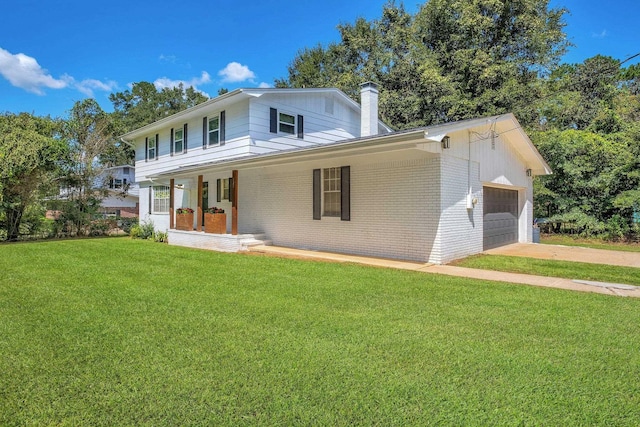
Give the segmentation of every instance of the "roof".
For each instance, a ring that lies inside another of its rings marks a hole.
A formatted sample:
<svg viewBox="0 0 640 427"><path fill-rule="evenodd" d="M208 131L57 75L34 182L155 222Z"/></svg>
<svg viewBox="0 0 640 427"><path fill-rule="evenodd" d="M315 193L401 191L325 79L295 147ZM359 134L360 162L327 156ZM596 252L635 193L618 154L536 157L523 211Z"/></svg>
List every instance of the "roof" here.
<svg viewBox="0 0 640 427"><path fill-rule="evenodd" d="M493 129L507 140L516 150L524 160L534 175L544 175L551 174L552 170L539 153L512 113L503 115L459 121L425 127L339 141L324 144L311 147L300 147L274 152L244 156L178 167L155 175L151 175L150 178L185 175L204 170L220 167L248 168L325 157L331 157L337 154L355 153L363 154L396 150L406 148L418 148L418 144L423 144L427 142L440 142L444 136L453 132L476 129L483 130Z"/></svg>
<svg viewBox="0 0 640 427"><path fill-rule="evenodd" d="M187 120L199 117L215 108L225 108L229 105L239 102L245 99L256 98L268 94L280 94L295 93L293 94L329 93L333 94L343 99L349 107L356 111L360 112L360 105L340 90L336 88L240 88L214 98L182 111L166 117L122 135L120 139L127 143L136 138L163 128L183 122ZM379 125L391 132L391 128L379 120Z"/></svg>

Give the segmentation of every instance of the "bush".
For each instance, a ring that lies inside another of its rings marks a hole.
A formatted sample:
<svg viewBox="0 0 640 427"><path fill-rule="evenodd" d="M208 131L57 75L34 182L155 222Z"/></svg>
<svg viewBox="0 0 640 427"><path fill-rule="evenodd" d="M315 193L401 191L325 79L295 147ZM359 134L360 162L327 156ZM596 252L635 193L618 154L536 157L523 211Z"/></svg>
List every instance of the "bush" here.
<svg viewBox="0 0 640 427"><path fill-rule="evenodd" d="M131 227L129 234L131 238L144 239L153 239L155 235L154 225L152 221L144 222L143 223L137 224Z"/></svg>
<svg viewBox="0 0 640 427"><path fill-rule="evenodd" d="M155 232L154 239L155 242L164 243L168 243L168 232L161 232L157 231L159 232Z"/></svg>
<svg viewBox="0 0 640 427"><path fill-rule="evenodd" d="M119 218L118 221L120 229L122 229L125 233L129 234L132 228L133 227L138 225L139 221L137 217L132 217L134 218Z"/></svg>

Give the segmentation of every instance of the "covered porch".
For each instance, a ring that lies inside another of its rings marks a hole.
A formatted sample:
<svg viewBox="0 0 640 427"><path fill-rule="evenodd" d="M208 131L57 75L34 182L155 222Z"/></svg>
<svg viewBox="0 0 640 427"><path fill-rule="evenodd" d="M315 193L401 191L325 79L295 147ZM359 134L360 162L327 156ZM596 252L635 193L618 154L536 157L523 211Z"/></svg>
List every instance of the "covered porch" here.
<svg viewBox="0 0 640 427"><path fill-rule="evenodd" d="M251 246L270 244L263 233L238 234L238 202L239 178L238 169L230 171L218 170L204 172L195 176L174 175L169 178L169 219L168 240L170 245L229 252L247 251ZM214 216L218 223L214 231L205 221L210 221ZM208 213L213 207L225 213ZM193 211L186 214L177 213L182 209Z"/></svg>

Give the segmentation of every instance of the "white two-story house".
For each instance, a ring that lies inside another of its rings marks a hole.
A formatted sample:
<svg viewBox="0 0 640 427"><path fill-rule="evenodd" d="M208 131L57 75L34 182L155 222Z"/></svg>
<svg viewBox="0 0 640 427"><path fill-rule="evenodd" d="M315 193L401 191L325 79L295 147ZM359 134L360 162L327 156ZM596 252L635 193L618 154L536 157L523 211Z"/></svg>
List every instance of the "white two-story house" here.
<svg viewBox="0 0 640 427"><path fill-rule="evenodd" d="M98 180L97 187L105 188L108 192L101 202L101 211L104 215L128 218L131 217L138 217L139 213L139 186L135 181L135 167L128 165L122 165L118 166L105 168Z"/></svg>
<svg viewBox="0 0 640 427"><path fill-rule="evenodd" d="M156 229L169 232L169 243L221 250L243 250L246 241L265 240L276 245L429 262L442 263L511 242L530 242L532 238L532 176L551 172L512 114L488 117L405 131L394 132L378 119L378 90L374 83L363 84L360 105L337 89L238 89L123 135L122 139L136 148L136 180L140 186L140 221L152 221ZM227 211L227 234L210 235L202 230L203 209L215 206ZM175 230L175 211L184 206L194 210L193 230Z"/></svg>

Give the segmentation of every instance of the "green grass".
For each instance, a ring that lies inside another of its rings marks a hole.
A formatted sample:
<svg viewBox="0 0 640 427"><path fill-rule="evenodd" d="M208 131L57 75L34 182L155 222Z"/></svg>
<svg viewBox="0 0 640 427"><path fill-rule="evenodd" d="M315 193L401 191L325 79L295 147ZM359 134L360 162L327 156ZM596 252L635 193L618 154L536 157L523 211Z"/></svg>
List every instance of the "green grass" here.
<svg viewBox="0 0 640 427"><path fill-rule="evenodd" d="M570 235L552 234L545 234L541 236L541 244L547 244L584 247L609 250L633 252L640 252L640 244L636 243L623 243L609 242L601 239L593 238L586 238L574 237Z"/></svg>
<svg viewBox="0 0 640 427"><path fill-rule="evenodd" d="M94 239L0 245L0 425L90 425L94 426L143 425L575 425L640 425L640 300L592 294L470 280L421 273L338 264L199 251L125 239Z"/></svg>
<svg viewBox="0 0 640 427"><path fill-rule="evenodd" d="M553 260L547 260L521 257L480 254L456 261L454 265L463 267L490 270L563 278L626 284L640 286L640 268L628 267Z"/></svg>

